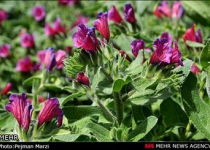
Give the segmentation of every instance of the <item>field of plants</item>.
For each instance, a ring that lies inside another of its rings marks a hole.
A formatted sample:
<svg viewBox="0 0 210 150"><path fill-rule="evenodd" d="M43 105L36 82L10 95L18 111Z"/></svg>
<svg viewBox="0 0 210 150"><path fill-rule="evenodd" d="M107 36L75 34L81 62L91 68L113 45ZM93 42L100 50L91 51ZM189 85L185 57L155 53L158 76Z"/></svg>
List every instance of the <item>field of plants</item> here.
<svg viewBox="0 0 210 150"><path fill-rule="evenodd" d="M40 1L6 1L0 1L0 135L9 134L17 134L19 142L79 142L127 142L150 141L210 141L210 45L210 2L206 1L98 1L68 0Z"/></svg>

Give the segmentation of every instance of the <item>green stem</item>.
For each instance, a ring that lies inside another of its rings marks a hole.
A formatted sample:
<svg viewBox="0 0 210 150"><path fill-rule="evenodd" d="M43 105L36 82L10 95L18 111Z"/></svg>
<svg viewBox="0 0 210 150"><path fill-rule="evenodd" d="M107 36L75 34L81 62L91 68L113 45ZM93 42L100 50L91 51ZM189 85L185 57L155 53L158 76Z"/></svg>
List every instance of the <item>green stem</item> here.
<svg viewBox="0 0 210 150"><path fill-rule="evenodd" d="M110 77L110 73L109 75L106 70L104 69L106 68L101 67L101 70L109 81L113 82L113 80L111 76Z"/></svg>
<svg viewBox="0 0 210 150"><path fill-rule="evenodd" d="M185 134L186 140L188 136L192 125L192 121L190 119L189 121L186 128Z"/></svg>
<svg viewBox="0 0 210 150"><path fill-rule="evenodd" d="M37 122L34 127L33 134L33 139L37 139L38 135L38 131L37 133L38 129L38 122Z"/></svg>
<svg viewBox="0 0 210 150"><path fill-rule="evenodd" d="M123 103L121 99L120 98L119 92L114 92L113 95L115 102L116 115L117 117L118 125L120 125L123 119Z"/></svg>
<svg viewBox="0 0 210 150"><path fill-rule="evenodd" d="M134 90L132 90L126 94L121 98L122 102L124 102L137 91Z"/></svg>
<svg viewBox="0 0 210 150"><path fill-rule="evenodd" d="M111 112L99 101L96 95L94 95L92 91L89 91L89 95L90 99L96 103L97 104L104 115L104 116L108 121L113 122L114 122L114 118L115 118Z"/></svg>

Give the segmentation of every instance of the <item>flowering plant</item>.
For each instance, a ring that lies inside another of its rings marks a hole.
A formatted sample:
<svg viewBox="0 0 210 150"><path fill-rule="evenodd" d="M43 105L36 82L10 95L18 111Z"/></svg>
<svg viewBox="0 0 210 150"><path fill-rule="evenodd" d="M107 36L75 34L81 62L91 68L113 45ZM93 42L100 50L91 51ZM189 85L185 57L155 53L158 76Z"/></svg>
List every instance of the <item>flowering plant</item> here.
<svg viewBox="0 0 210 150"><path fill-rule="evenodd" d="M131 142L144 141L167 141L210 140L210 121L208 117L210 110L209 100L210 96L209 88L210 80L209 53L210 47L208 27L210 25L208 11L210 6L208 2L194 1L144 1L118 2L112 4L102 1L67 1L57 0L48 5L43 1L35 2L31 1L28 6L25 2L19 1L15 4L4 1L0 4L0 89L0 133L8 134L17 133L19 141L63 141L67 142L78 141L99 141L106 142L127 141Z"/></svg>

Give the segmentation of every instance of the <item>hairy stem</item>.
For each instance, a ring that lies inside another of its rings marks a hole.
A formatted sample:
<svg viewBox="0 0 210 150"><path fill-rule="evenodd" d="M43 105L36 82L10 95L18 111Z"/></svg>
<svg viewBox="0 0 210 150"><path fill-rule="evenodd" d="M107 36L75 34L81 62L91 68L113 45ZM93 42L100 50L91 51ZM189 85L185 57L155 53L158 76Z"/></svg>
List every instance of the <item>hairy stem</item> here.
<svg viewBox="0 0 210 150"><path fill-rule="evenodd" d="M120 100L120 96L118 92L114 92L113 95L115 103L116 114L118 123L118 125L120 125L123 119L123 103L121 99Z"/></svg>

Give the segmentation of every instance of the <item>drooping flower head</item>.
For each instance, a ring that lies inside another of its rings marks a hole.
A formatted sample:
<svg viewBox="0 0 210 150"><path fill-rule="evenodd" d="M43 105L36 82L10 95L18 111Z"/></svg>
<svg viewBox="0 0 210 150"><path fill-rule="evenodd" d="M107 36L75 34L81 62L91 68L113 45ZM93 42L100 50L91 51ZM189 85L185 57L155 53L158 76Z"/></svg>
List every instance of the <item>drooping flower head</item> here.
<svg viewBox="0 0 210 150"><path fill-rule="evenodd" d="M104 38L108 41L109 41L110 37L110 33L108 23L108 16L107 12L104 13L102 12L98 14L98 19L94 21L94 25L95 29L99 31Z"/></svg>
<svg viewBox="0 0 210 150"><path fill-rule="evenodd" d="M181 19L184 15L184 10L183 6L182 6L180 1L177 1L173 3L172 10L172 17L174 18Z"/></svg>
<svg viewBox="0 0 210 150"><path fill-rule="evenodd" d="M7 83L1 92L2 95L6 95L12 88L12 83Z"/></svg>
<svg viewBox="0 0 210 150"><path fill-rule="evenodd" d="M171 16L171 11L169 7L168 2L164 1L161 2L161 3L153 12L158 18L162 18L164 16L170 18Z"/></svg>
<svg viewBox="0 0 210 150"><path fill-rule="evenodd" d="M20 59L19 60L16 65L16 70L20 72L29 72L33 69L33 65L29 56L25 57Z"/></svg>
<svg viewBox="0 0 210 150"><path fill-rule="evenodd" d="M38 5L36 6L32 9L32 13L34 17L35 20L37 21L41 21L45 18L46 12L45 14L45 10L43 6Z"/></svg>
<svg viewBox="0 0 210 150"><path fill-rule="evenodd" d="M90 86L89 78L83 73L85 72L80 72L82 73L78 73L77 76L76 80L80 83L88 86L89 88Z"/></svg>
<svg viewBox="0 0 210 150"><path fill-rule="evenodd" d="M0 57L5 58L9 56L10 54L10 45L8 44L3 44L0 48Z"/></svg>
<svg viewBox="0 0 210 150"><path fill-rule="evenodd" d="M51 71L56 65L57 62L56 61L55 55L54 48L50 47L45 50L38 51L37 54L39 61L46 67L47 71Z"/></svg>
<svg viewBox="0 0 210 150"><path fill-rule="evenodd" d="M48 98L48 100L44 102L43 106L38 115L38 128L43 124L52 120L53 118L58 117L58 124L57 124L59 128L62 124L63 116L63 112L61 108L59 108L59 102L57 98Z"/></svg>
<svg viewBox="0 0 210 150"><path fill-rule="evenodd" d="M144 50L145 44L144 46L144 41L142 40L134 40L133 42L132 40L131 46L133 55L136 57L137 57L140 50Z"/></svg>
<svg viewBox="0 0 210 150"><path fill-rule="evenodd" d="M164 64L169 64L170 62L170 61L172 54L172 50L170 46L169 45L169 40L166 38L162 38L160 39L156 39L153 44L154 50L150 59L150 63L155 65L159 64L166 65Z"/></svg>
<svg viewBox="0 0 210 150"><path fill-rule="evenodd" d="M66 52L62 50L58 50L55 55L57 69L62 69L63 67L64 66L63 61L66 57Z"/></svg>
<svg viewBox="0 0 210 150"><path fill-rule="evenodd" d="M187 40L190 41L201 43L202 43L202 36L200 28L196 33L195 30L196 24L194 23L192 27L188 29L187 30L183 36L182 37L185 43L186 43ZM190 45L185 44L188 46Z"/></svg>
<svg viewBox="0 0 210 150"><path fill-rule="evenodd" d="M108 19L116 23L121 23L123 20L121 16L115 6L111 6L113 7L108 11Z"/></svg>
<svg viewBox="0 0 210 150"><path fill-rule="evenodd" d="M25 48L33 48L35 46L34 39L33 35L32 35L28 33L23 33L19 36L21 36L20 39L21 46Z"/></svg>
<svg viewBox="0 0 210 150"><path fill-rule="evenodd" d="M133 23L137 21L136 20L134 10L131 4L129 3L130 4L126 4L124 7L124 14L125 20L129 22L129 23Z"/></svg>
<svg viewBox="0 0 210 150"><path fill-rule="evenodd" d="M190 71L195 75L201 73L201 71L194 62L193 65L191 67Z"/></svg>
<svg viewBox="0 0 210 150"><path fill-rule="evenodd" d="M2 10L0 10L0 27L2 23L2 22L7 19L7 15L6 11Z"/></svg>
<svg viewBox="0 0 210 150"><path fill-rule="evenodd" d="M86 50L93 51L97 50L99 46L98 41L98 40L95 35L95 28L89 28L83 24L79 24L78 26L77 33L76 31L73 35L73 38L74 46L78 48L82 48Z"/></svg>
<svg viewBox="0 0 210 150"><path fill-rule="evenodd" d="M13 114L17 121L19 125L19 127L21 127L25 129L25 131L28 131L31 120L31 116L33 111L33 108L25 93L20 94L22 95L12 94L11 94L9 98L9 102L5 107L5 109Z"/></svg>

